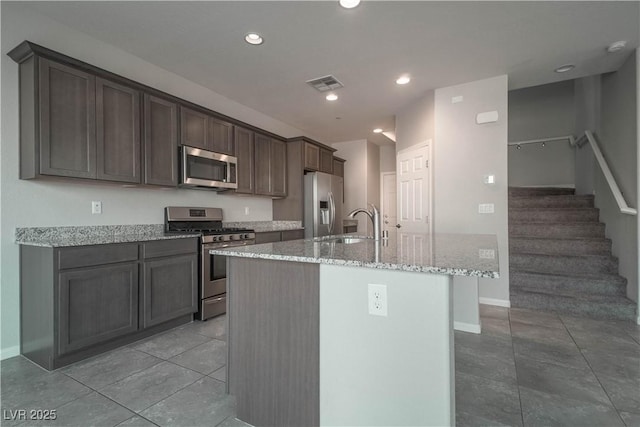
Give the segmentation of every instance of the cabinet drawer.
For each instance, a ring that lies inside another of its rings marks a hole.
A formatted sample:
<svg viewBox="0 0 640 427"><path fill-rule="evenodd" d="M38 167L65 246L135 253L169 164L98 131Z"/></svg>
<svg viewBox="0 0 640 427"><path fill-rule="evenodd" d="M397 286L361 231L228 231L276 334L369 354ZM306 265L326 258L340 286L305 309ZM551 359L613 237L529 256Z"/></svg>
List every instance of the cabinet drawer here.
<svg viewBox="0 0 640 427"><path fill-rule="evenodd" d="M264 232L256 233L255 243L257 244L266 243L277 242L281 241L281 232L279 231L276 231L272 232Z"/></svg>
<svg viewBox="0 0 640 427"><path fill-rule="evenodd" d="M304 229L300 229L298 230L286 230L281 232L282 234L282 241L304 239Z"/></svg>
<svg viewBox="0 0 640 427"><path fill-rule="evenodd" d="M186 239L176 239L166 240L147 242L143 244L143 258L152 258L184 254L194 253L198 251L197 242L197 238L190 238Z"/></svg>
<svg viewBox="0 0 640 427"><path fill-rule="evenodd" d="M113 244L65 248L58 250L58 268L61 270L74 268L108 264L129 261L136 261L138 258L138 243L132 243L130 244Z"/></svg>

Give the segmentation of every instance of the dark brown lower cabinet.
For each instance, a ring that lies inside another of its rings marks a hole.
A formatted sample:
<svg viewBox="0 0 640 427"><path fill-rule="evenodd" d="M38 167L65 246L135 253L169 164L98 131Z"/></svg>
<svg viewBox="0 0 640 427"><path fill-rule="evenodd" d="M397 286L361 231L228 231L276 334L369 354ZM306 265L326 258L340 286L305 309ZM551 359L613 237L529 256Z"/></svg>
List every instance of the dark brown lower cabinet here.
<svg viewBox="0 0 640 427"><path fill-rule="evenodd" d="M138 330L138 262L64 271L59 274L59 345L58 352L62 354L76 350Z"/></svg>
<svg viewBox="0 0 640 427"><path fill-rule="evenodd" d="M163 258L144 261L143 297L142 308L143 306L142 321L143 327L149 327L183 315L197 312L197 270L198 262L196 254L183 256Z"/></svg>
<svg viewBox="0 0 640 427"><path fill-rule="evenodd" d="M24 245L20 247L21 354L43 367L51 370L129 343L190 321L197 310L197 238L55 248Z"/></svg>

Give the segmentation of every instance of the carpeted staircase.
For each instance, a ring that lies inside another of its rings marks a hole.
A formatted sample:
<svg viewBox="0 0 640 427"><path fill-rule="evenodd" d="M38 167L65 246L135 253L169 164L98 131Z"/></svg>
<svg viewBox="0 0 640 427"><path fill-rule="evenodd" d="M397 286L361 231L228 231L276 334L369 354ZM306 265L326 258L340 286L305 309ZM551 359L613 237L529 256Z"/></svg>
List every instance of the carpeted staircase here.
<svg viewBox="0 0 640 427"><path fill-rule="evenodd" d="M605 238L605 224L599 222L599 210L594 207L593 195L574 195L574 190L565 188L530 188L510 187L509 192L510 289L511 306L548 311L564 314L602 319L635 320L635 303L626 298L626 279L618 275L618 261L611 253L611 241Z"/></svg>

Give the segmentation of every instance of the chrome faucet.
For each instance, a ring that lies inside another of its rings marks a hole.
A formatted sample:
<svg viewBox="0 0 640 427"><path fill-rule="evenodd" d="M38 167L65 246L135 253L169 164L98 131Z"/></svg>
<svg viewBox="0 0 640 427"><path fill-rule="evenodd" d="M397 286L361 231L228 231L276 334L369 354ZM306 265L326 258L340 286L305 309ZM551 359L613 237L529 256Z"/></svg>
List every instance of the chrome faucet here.
<svg viewBox="0 0 640 427"><path fill-rule="evenodd" d="M371 211L363 208L359 208L355 209L347 215L351 218L355 218L356 214L361 213L365 213L373 223L374 231L374 239L377 241L381 240L381 222L380 213L378 209L374 204L370 204L371 208Z"/></svg>

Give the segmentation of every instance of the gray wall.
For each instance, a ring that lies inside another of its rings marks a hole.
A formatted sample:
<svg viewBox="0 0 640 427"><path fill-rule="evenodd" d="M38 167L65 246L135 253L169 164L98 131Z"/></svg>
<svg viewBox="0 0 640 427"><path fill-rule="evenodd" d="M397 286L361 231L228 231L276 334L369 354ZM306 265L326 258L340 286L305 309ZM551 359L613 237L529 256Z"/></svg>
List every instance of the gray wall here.
<svg viewBox="0 0 640 427"><path fill-rule="evenodd" d="M345 164L343 217L347 219L346 214L356 208L367 207L370 202L380 208L380 147L366 140L358 140L331 144L337 151L333 154L346 160ZM358 222L358 233L373 233L371 221L363 214L359 214L355 218Z"/></svg>
<svg viewBox="0 0 640 427"><path fill-rule="evenodd" d="M479 279L479 293L483 302L507 305L509 300L509 276L507 178L507 75L436 90L435 95L434 183L434 223L436 232L491 234L497 235L500 264L500 279ZM476 113L496 110L499 116L498 122L480 125L476 124ZM494 203L495 214L478 214L479 203ZM496 185L485 185L482 180L485 174L496 175ZM452 104L451 99L455 96L463 96L464 102Z"/></svg>
<svg viewBox="0 0 640 427"><path fill-rule="evenodd" d="M380 172L396 172L396 150L395 145L386 145L384 146L380 146Z"/></svg>
<svg viewBox="0 0 640 427"><path fill-rule="evenodd" d="M511 91L508 95L509 108L508 133L509 142L513 142L569 135L573 135L575 118L574 89L573 80ZM508 152L509 186L575 186L575 161L574 150L567 141L546 143L544 148L541 144L522 145L520 150L510 145Z"/></svg>
<svg viewBox="0 0 640 427"><path fill-rule="evenodd" d="M601 128L597 137L601 150L628 205L634 208L638 208L638 169L637 152L638 148L637 129L637 92L629 89L636 88L636 57L633 53L617 72L602 75L601 92ZM600 210L600 220L606 223L606 235L613 241L612 252L619 260L619 273L628 279L627 293L630 299L638 301L638 262L637 217L621 214L601 171L596 165L594 186L597 206Z"/></svg>
<svg viewBox="0 0 640 427"><path fill-rule="evenodd" d="M29 40L87 62L247 122L286 137L301 135L301 131L228 99L214 92L102 42L29 11L28 4L2 2L2 74L0 171L1 241L1 329L0 358L11 357L19 352L19 265L18 246L13 243L15 227L71 225L97 225L155 223L163 223L163 207L170 205L191 205L221 207L227 220L270 220L272 216L272 204L269 198L225 196L206 191L136 188L123 188L118 185L90 184L80 181L22 181L18 179L18 147L19 143L18 110L18 66L5 54L24 40ZM90 215L91 200L102 200L103 215ZM250 215L244 215L244 207L249 207Z"/></svg>
<svg viewBox="0 0 640 427"><path fill-rule="evenodd" d="M600 75L596 75L575 80L575 106L576 110L575 129L574 135L578 137L582 136L586 130L590 130L599 134L600 129L601 107L601 79ZM575 172L576 194L592 194L594 189L594 157L590 147L586 145L575 151Z"/></svg>
<svg viewBox="0 0 640 427"><path fill-rule="evenodd" d="M396 152L434 138L434 91L429 91L421 97L401 110L396 115L396 126L395 130L396 136Z"/></svg>

